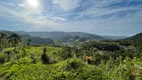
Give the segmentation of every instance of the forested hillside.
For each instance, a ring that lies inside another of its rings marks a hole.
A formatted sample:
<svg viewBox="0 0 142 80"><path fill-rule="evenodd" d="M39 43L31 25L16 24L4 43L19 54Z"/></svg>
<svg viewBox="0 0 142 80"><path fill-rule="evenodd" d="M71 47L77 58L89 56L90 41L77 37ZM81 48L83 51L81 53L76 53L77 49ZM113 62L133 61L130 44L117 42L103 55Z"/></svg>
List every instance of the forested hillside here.
<svg viewBox="0 0 142 80"><path fill-rule="evenodd" d="M140 46L135 46L131 43L130 43L126 45L126 41L125 40L115 41L101 41L91 40L80 42L74 42L66 44L61 44L48 45L48 43L33 45L32 44L32 40L33 42L36 38L32 38L31 42L31 37L27 37L29 42L25 42L23 37L15 33L11 33L9 36L6 32L1 32L0 35L0 79L9 80L62 80L73 80L71 79L80 80L141 80L142 78L142 49L140 49ZM40 38L38 38L38 39L43 40Z"/></svg>
<svg viewBox="0 0 142 80"><path fill-rule="evenodd" d="M138 33L140 34L137 34L131 37L125 39L128 40L142 40L142 33Z"/></svg>
<svg viewBox="0 0 142 80"><path fill-rule="evenodd" d="M0 80L142 80L142 0L0 0Z"/></svg>
<svg viewBox="0 0 142 80"><path fill-rule="evenodd" d="M89 39L95 38L96 39L102 39L104 38L98 35L95 35L87 33L81 32L61 32L57 31L49 32L29 32L19 31L15 33L21 34L25 34L35 37L48 38L49 38L57 40L61 40L65 38L69 38L77 36L79 37L83 37Z"/></svg>
<svg viewBox="0 0 142 80"><path fill-rule="evenodd" d="M23 34L24 35L20 34L22 35L19 34L22 38L24 42L28 43L30 39L31 44L34 45L45 44L54 45L54 41L52 39L48 38L46 38L34 37L27 35L25 35ZM14 32L8 31L0 31L2 33L7 35L5 36L8 36L12 34Z"/></svg>

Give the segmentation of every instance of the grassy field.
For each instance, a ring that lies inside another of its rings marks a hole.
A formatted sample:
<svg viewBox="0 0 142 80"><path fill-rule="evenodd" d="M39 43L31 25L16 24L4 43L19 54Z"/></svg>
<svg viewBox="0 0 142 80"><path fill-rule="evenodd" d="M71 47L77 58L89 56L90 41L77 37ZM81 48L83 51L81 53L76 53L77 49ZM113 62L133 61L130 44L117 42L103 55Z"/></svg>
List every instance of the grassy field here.
<svg viewBox="0 0 142 80"><path fill-rule="evenodd" d="M33 47L27 48L25 49L27 54L26 56L22 56L23 52L21 48L17 48L17 52L19 53L13 55L11 60L6 62L2 64L0 64L0 77L5 80L74 80L72 79L77 80L129 80L135 78L135 80L142 80L142 63L141 59L139 59L135 58L131 60L132 59L127 58L123 61L118 61L121 59L117 59L117 63L112 60L111 58L106 62L102 60L100 64L98 65L91 65L81 59L83 58L78 58L75 56L72 57L65 60L63 60L60 56L59 52L62 51L62 48L47 46L43 46L46 47L47 47L47 53L50 57L50 60L54 63L46 64L42 64L40 59L40 55L41 57L43 47ZM31 58L31 53L34 53L34 58L36 59L36 63L32 63L33 58ZM12 51L13 51L13 48L8 48L3 52Z"/></svg>

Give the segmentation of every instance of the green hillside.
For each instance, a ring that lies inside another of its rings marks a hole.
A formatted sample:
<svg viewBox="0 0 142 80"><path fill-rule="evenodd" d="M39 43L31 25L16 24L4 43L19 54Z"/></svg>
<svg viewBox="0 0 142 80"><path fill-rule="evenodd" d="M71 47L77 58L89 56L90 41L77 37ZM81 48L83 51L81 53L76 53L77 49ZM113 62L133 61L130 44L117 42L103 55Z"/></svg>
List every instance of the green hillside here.
<svg viewBox="0 0 142 80"><path fill-rule="evenodd" d="M131 37L125 39L128 40L142 40L142 33L138 33L140 34L137 34Z"/></svg>
<svg viewBox="0 0 142 80"><path fill-rule="evenodd" d="M79 38L93 39L100 40L104 39L104 38L98 35L92 34L81 32L61 32L57 31L49 32L31 32L17 31L19 32L15 32L22 35L26 35L24 34L29 35L33 37L48 38L55 40L59 40L65 42L70 40L71 39L76 39L74 38L81 39Z"/></svg>
<svg viewBox="0 0 142 80"><path fill-rule="evenodd" d="M19 35L22 36L24 42L27 43L28 43L29 38L31 40L31 44L34 45L45 44L50 45L54 45L54 41L53 40L49 38L46 38L34 37L28 35L23 34ZM8 35L7 36L11 35L13 32L9 31L0 31L0 33L4 33Z"/></svg>
<svg viewBox="0 0 142 80"><path fill-rule="evenodd" d="M126 41L130 43L136 47L140 47L141 50L142 48L142 33L138 33L140 34L137 34L131 37L124 39Z"/></svg>
<svg viewBox="0 0 142 80"><path fill-rule="evenodd" d="M114 63L111 59L111 57L105 64L103 60L98 66L92 65L89 64L85 62L80 58L74 57L63 60L60 61L59 55L55 53L63 49L59 48L49 47L47 47L48 51L47 54L54 60L52 61L57 60L57 62L48 64L42 64L40 61L40 56L42 53L42 48L44 47L31 47L30 49L26 49L27 55L28 56L16 58L17 57L23 54L22 53L22 52L19 48L19 52L21 52L14 56L16 57L10 61L6 62L5 63L0 65L0 77L4 79L13 80L46 80L66 80L64 79L71 80L73 79L78 80L93 80L91 79L100 80L106 80L110 79L119 80L128 80L131 75L135 75L136 80L140 80L142 79L141 75L141 71L139 71L135 73L135 71L140 70L140 66L142 66L142 61L138 59L134 58L135 59L131 60L128 58L124 61L117 61L117 63ZM33 64L32 59L30 56L30 52L36 53L34 57L37 59L36 63L34 63ZM12 48L9 48L5 51L12 51ZM54 57L54 58L51 57L55 56ZM122 72L125 71L124 73ZM3 54L2 52L1 54Z"/></svg>
<svg viewBox="0 0 142 80"><path fill-rule="evenodd" d="M55 45L49 45L45 44L31 45L30 41L29 44L25 44L25 42L21 36L15 33L9 34L11 35L6 35L6 33L0 33L0 79L3 80L74 80L126 80L142 80L142 50L140 46L135 46L132 44L127 45L121 44L127 42L125 41L101 41L91 40L80 42L74 42L66 44L63 44L59 46Z"/></svg>

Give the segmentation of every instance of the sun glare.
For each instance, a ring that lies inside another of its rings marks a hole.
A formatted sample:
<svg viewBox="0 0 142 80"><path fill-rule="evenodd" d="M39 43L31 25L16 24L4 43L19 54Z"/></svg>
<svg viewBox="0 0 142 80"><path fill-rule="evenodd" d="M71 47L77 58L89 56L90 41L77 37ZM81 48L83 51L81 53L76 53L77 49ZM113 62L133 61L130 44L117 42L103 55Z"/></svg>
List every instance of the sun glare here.
<svg viewBox="0 0 142 80"><path fill-rule="evenodd" d="M28 2L30 6L35 8L38 7L39 3L37 0L28 0Z"/></svg>

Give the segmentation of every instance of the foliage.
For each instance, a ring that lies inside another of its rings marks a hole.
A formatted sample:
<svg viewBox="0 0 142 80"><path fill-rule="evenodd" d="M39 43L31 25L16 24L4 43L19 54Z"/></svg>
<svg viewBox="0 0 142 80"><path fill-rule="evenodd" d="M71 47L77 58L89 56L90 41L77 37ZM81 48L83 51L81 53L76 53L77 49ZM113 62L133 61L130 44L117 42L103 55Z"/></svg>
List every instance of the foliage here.
<svg viewBox="0 0 142 80"><path fill-rule="evenodd" d="M71 47L67 46L64 46L62 51L60 53L61 58L65 59L70 58L73 56L72 50Z"/></svg>
<svg viewBox="0 0 142 80"><path fill-rule="evenodd" d="M122 49L120 46L113 44L108 44L94 41L91 41L87 42L81 44L82 49L86 50L87 48L87 50L93 47L99 49L97 50L110 51L112 52L117 51L123 51L123 47Z"/></svg>
<svg viewBox="0 0 142 80"><path fill-rule="evenodd" d="M27 44L30 48L32 42L31 38L30 40L29 38Z"/></svg>
<svg viewBox="0 0 142 80"><path fill-rule="evenodd" d="M32 61L32 63L34 63L35 65L36 61L36 57L34 53L31 53L30 57Z"/></svg>
<svg viewBox="0 0 142 80"><path fill-rule="evenodd" d="M47 49L45 46L43 49L43 54L41 56L41 60L43 64L47 64L50 63L50 60L47 54L46 55Z"/></svg>
<svg viewBox="0 0 142 80"><path fill-rule="evenodd" d="M0 76L3 76L3 79L14 80L12 79L30 80L28 79L42 80L46 79L49 80L57 80L55 79L62 80L66 79L69 80L73 80L71 79L80 80L114 80L130 80L132 79L132 75L136 80L141 80L142 78L136 71L140 68L134 65L140 65L141 61L137 59L132 59L134 60L128 59L128 58L123 61L119 60L121 61L114 62L111 58L105 64L103 61L97 66L87 64L80 59L78 58L73 57L73 58L53 64L48 64L46 65L38 63L36 64L31 64L30 61L31 61L30 59L26 57L27 58L22 58L13 62L8 63L0 66ZM120 64L117 64L118 63Z"/></svg>
<svg viewBox="0 0 142 80"><path fill-rule="evenodd" d="M69 42L67 46L59 47L61 46L56 47L50 46L33 46L33 45L28 48L26 44L22 47L18 45L16 51L12 51L15 49L13 47L4 49L0 54L0 79L9 80L60 80L111 80L141 80L142 78L142 68L141 70L142 64L142 55L140 51L140 47L132 45L129 41L130 45L124 44L126 42L120 41L114 42L109 41L109 42L104 41L98 42L100 41L91 41L81 42L81 44L76 41L76 44L70 45L70 43ZM73 38L78 39L78 35ZM17 42L16 45L18 44Z"/></svg>
<svg viewBox="0 0 142 80"><path fill-rule="evenodd" d="M2 49L6 47L7 47L7 42L6 37L7 39L7 34L4 32L0 32L0 51L4 50Z"/></svg>
<svg viewBox="0 0 142 80"><path fill-rule="evenodd" d="M15 48L14 50L16 50L16 46L17 46L19 42L22 42L22 37L15 33L13 33L7 38L8 40L8 42L12 44Z"/></svg>
<svg viewBox="0 0 142 80"><path fill-rule="evenodd" d="M6 55L4 53L0 53L0 64L5 62Z"/></svg>

